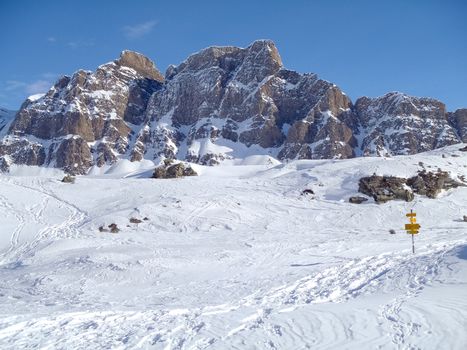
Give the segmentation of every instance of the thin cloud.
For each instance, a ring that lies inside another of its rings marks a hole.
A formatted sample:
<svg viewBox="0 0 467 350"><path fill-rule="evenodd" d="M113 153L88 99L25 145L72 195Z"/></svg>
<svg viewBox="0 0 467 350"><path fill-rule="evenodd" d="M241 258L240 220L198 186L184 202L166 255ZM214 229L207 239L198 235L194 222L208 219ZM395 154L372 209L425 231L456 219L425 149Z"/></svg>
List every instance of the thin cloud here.
<svg viewBox="0 0 467 350"><path fill-rule="evenodd" d="M46 40L51 43L54 43L58 40L54 37L48 37Z"/></svg>
<svg viewBox="0 0 467 350"><path fill-rule="evenodd" d="M74 50L76 49L90 47L94 46L94 40L87 40L83 41L71 41L65 44L68 46L68 47Z"/></svg>
<svg viewBox="0 0 467 350"><path fill-rule="evenodd" d="M6 82L4 90L7 91L12 91L25 88L27 85L27 83L21 81L13 80L8 80Z"/></svg>
<svg viewBox="0 0 467 350"><path fill-rule="evenodd" d="M48 91L52 85L51 81L45 80L38 80L26 85L25 89L26 93L31 94L33 94L44 93Z"/></svg>
<svg viewBox="0 0 467 350"><path fill-rule="evenodd" d="M5 82L3 90L9 94L13 93L14 95L19 94L26 94L30 95L33 94L44 93L48 91L51 87L56 77L49 73L44 73L41 78L34 81L29 82L14 80L9 80Z"/></svg>
<svg viewBox="0 0 467 350"><path fill-rule="evenodd" d="M137 39L142 37L150 33L156 25L158 21L152 20L150 21L149 21L133 25L127 25L123 27L123 31L126 38L129 39Z"/></svg>

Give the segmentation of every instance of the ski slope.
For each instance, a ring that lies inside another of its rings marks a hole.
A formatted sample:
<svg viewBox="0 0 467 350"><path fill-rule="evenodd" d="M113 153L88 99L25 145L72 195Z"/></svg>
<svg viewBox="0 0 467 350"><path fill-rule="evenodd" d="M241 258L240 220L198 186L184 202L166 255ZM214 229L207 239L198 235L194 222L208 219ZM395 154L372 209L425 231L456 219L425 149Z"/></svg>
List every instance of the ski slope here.
<svg viewBox="0 0 467 350"><path fill-rule="evenodd" d="M59 182L63 174L51 169L13 168L10 175L0 176L0 349L307 349L464 349L467 345L467 225L461 218L467 214L467 187L444 192L435 200L417 196L414 202L393 201L379 206L371 200L361 205L348 203L348 197L357 194L359 176L374 174L409 176L420 170L419 161L427 168L449 170L453 176L467 176L467 152L460 152L458 145L417 155L388 158L360 158L345 160L296 161L280 164L257 157L238 165L195 167L201 176L167 180L149 179L151 164L126 170L123 164L103 174L78 177L74 185ZM415 239L416 253L412 254L410 237L402 229L412 208L423 229ZM116 223L120 229L119 233L100 232L98 227ZM300 195L305 188L314 190L314 196ZM140 224L130 223L129 218L142 219Z"/></svg>

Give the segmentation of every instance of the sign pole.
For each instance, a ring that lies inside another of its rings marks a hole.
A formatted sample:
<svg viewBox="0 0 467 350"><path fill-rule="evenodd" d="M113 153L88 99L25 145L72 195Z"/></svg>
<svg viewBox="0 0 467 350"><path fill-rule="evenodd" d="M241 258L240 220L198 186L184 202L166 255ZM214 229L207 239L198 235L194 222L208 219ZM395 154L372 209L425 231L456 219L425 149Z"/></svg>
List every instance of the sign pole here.
<svg viewBox="0 0 467 350"><path fill-rule="evenodd" d="M412 235L412 250L413 254L415 254L414 237L414 235L419 233L420 225L416 223L416 212L415 214L411 208L411 212L405 215L409 218L410 224L405 224L405 229L407 233Z"/></svg>
<svg viewBox="0 0 467 350"><path fill-rule="evenodd" d="M413 254L415 254L414 239L414 234L411 234L412 238L412 250ZM413 209L411 209L411 214L413 213ZM412 220L411 220L410 219L411 223L412 223ZM412 216L411 218L412 219Z"/></svg>

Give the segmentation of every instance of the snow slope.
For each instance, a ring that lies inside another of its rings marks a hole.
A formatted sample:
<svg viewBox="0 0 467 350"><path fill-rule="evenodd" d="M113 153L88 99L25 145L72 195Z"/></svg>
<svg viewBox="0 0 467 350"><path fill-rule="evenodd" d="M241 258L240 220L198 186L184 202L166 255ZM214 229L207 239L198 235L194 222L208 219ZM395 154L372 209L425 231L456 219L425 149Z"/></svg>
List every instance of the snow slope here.
<svg viewBox="0 0 467 350"><path fill-rule="evenodd" d="M0 178L0 349L56 349L355 349L370 348L393 349L464 349L467 343L467 302L465 295L467 280L467 224L460 219L467 214L467 187L445 192L436 200L419 197L412 203L395 201L379 206L372 201L357 206L347 202L349 196L356 194L358 177L369 174L413 175L423 163L426 168L449 170L455 176L467 176L467 152L460 152L458 145L420 154L388 158L359 158L344 160L297 161L281 164L252 157L240 165L196 168L202 176L168 180L148 179L146 166L119 165L107 174L79 177L74 184L62 184L58 173L37 173L29 177L23 168L13 169L12 174ZM415 239L416 254L412 254L410 238L402 229L407 221L405 214L413 208L423 229ZM114 222L121 229L119 233L99 232L99 226L106 226ZM300 195L304 188L314 189L314 197ZM143 220L138 225L128 222L131 217ZM391 236L388 229L395 229L397 233Z"/></svg>

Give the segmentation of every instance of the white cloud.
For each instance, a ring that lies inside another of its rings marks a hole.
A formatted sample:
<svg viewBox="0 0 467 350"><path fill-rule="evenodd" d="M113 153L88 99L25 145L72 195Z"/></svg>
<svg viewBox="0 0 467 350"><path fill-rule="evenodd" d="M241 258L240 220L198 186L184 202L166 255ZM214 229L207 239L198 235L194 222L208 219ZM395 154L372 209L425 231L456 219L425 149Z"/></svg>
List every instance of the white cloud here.
<svg viewBox="0 0 467 350"><path fill-rule="evenodd" d="M146 35L151 32L156 25L158 21L152 20L150 21L149 21L133 25L132 26L128 25L123 27L123 31L126 38L131 39L135 39L140 38Z"/></svg>
<svg viewBox="0 0 467 350"><path fill-rule="evenodd" d="M30 94L34 94L43 93L47 92L53 84L48 80L41 80L43 79L32 82L26 85L25 89L26 93Z"/></svg>
<svg viewBox="0 0 467 350"><path fill-rule="evenodd" d="M54 37L49 37L48 36L47 41L51 43L54 43L58 40Z"/></svg>
<svg viewBox="0 0 467 350"><path fill-rule="evenodd" d="M25 82L14 80L7 80L5 86L5 91L12 91L20 89L25 88L27 84Z"/></svg>
<svg viewBox="0 0 467 350"><path fill-rule="evenodd" d="M27 94L29 95L47 92L51 87L57 75L52 75L52 73L44 73L41 78L31 82L28 82L13 80L6 81L3 90L9 94L13 93L14 95L18 94Z"/></svg>
<svg viewBox="0 0 467 350"><path fill-rule="evenodd" d="M83 41L71 41L65 44L69 47L74 50L75 49L81 48L90 47L94 46L94 40L87 40Z"/></svg>

